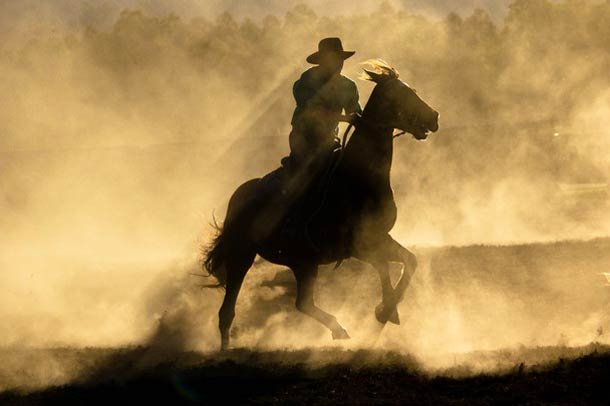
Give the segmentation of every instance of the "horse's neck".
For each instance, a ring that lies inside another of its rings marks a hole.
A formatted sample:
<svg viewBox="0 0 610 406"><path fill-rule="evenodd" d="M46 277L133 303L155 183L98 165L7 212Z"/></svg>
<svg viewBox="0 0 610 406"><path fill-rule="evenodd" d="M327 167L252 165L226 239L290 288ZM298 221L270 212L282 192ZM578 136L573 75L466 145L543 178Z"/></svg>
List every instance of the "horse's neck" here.
<svg viewBox="0 0 610 406"><path fill-rule="evenodd" d="M393 150L392 133L392 129L378 126L372 120L366 122L363 116L363 122L356 129L345 149L344 156L345 168L350 175L360 181L364 182L363 187L374 187L389 184Z"/></svg>

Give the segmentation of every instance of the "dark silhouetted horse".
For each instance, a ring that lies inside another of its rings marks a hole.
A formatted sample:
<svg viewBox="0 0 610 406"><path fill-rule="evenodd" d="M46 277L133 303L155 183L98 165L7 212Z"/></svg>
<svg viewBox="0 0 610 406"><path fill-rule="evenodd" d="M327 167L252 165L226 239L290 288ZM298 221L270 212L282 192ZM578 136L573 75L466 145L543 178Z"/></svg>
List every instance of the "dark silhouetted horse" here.
<svg viewBox="0 0 610 406"><path fill-rule="evenodd" d="M207 270L219 280L219 285L226 288L225 297L219 312L219 327L221 335L221 348L225 349L229 346L230 329L235 313L235 304L243 281L257 254L270 262L290 266L297 280L296 309L317 320L331 330L333 339L349 338L347 332L332 315L318 308L314 302L314 288L319 265L354 257L371 264L379 273L382 289L382 300L375 310L377 321L399 323L396 307L409 283L417 265L416 257L388 234L396 222L397 212L390 183L390 173L393 151L394 128L410 133L418 140L426 139L428 132L438 130L438 113L419 98L413 89L399 79L397 71L381 60L368 61L375 70L365 70L366 79L374 81L376 85L351 138L336 160L322 190L313 201L317 204L307 210L307 221L297 222L298 226L289 226L291 215L295 210L289 198L280 196L294 194L294 189L268 179L277 179L276 175L247 181L236 190L230 199L224 224L206 254L204 264ZM393 287L389 273L389 262L402 263L402 274Z"/></svg>

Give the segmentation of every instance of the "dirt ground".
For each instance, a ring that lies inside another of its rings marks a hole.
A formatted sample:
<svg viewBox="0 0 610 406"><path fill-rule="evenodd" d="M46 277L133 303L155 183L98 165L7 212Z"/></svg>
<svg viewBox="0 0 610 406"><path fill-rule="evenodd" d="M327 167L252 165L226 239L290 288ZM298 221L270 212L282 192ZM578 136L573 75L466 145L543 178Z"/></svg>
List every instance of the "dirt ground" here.
<svg viewBox="0 0 610 406"><path fill-rule="evenodd" d="M551 404L556 405L608 404L607 389L610 379L610 347L592 345L576 349L556 348L524 349L508 353L486 354L493 357L503 358L506 365L513 361L513 366L493 374L473 374L466 368L459 367L433 372L423 370L414 358L394 352L366 350L350 351L329 348L312 350L259 352L246 350L233 350L223 354L184 353L171 360L144 367L138 366L150 353L150 349L144 347L118 350L56 350L56 356L81 358L85 362L97 361L87 375L70 384L29 393L12 390L0 395L0 403L10 405L49 404L116 404L160 402L164 404L188 403L219 404L415 404L445 405ZM528 366L517 360L531 357L535 352L539 359L555 360Z"/></svg>
<svg viewBox="0 0 610 406"><path fill-rule="evenodd" d="M376 325L371 310L379 299L375 273L360 263L349 261L338 270L322 269L317 293L320 304L340 315L357 345L332 342L326 330L294 310L294 280L287 270L258 265L244 287L244 299L238 307L232 350L225 352L159 347L147 343L141 346L106 348L86 347L0 348L0 405L129 403L276 404L444 404L461 405L536 404L608 404L606 391L610 381L610 347L608 343L608 289L602 274L610 268L610 239L501 246L480 246L415 249L421 265L400 307L401 325L374 331L366 325ZM198 288L194 291L200 300L167 320L173 332L199 333L187 338L199 342L206 335L212 349L217 345L215 318L217 292L206 299ZM189 325L177 321L193 318L189 311L199 316Z"/></svg>

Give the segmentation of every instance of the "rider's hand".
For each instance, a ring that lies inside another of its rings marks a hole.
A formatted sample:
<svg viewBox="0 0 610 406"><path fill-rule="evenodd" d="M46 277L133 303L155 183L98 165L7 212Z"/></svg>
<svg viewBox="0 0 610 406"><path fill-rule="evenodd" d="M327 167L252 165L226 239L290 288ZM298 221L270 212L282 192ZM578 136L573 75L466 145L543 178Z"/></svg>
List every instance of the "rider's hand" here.
<svg viewBox="0 0 610 406"><path fill-rule="evenodd" d="M357 125L361 119L361 114L356 112L352 113L348 116L348 122L352 125Z"/></svg>

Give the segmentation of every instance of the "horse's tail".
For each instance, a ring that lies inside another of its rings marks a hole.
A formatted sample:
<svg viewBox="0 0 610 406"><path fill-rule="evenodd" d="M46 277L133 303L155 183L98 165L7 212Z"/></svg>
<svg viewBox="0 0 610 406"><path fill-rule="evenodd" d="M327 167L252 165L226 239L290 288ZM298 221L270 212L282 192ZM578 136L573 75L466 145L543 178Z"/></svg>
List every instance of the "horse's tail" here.
<svg viewBox="0 0 610 406"><path fill-rule="evenodd" d="M216 234L210 245L204 249L203 267L209 274L217 279L218 283L211 285L203 285L212 288L226 286L227 268L227 263L231 256L239 255L243 251L244 245L248 245L248 241L245 241L244 236L248 234L248 230L252 216L252 207L254 188L258 182L258 178L245 183L238 188L230 199L224 224L221 227L214 219L213 226L216 230Z"/></svg>
<svg viewBox="0 0 610 406"><path fill-rule="evenodd" d="M210 245L204 249L204 254L203 267L209 274L217 279L218 283L203 286L209 288L224 287L226 283L226 269L223 265L226 259L228 249L227 236L223 231L223 227L219 225L214 218L212 225L216 231L216 233Z"/></svg>

